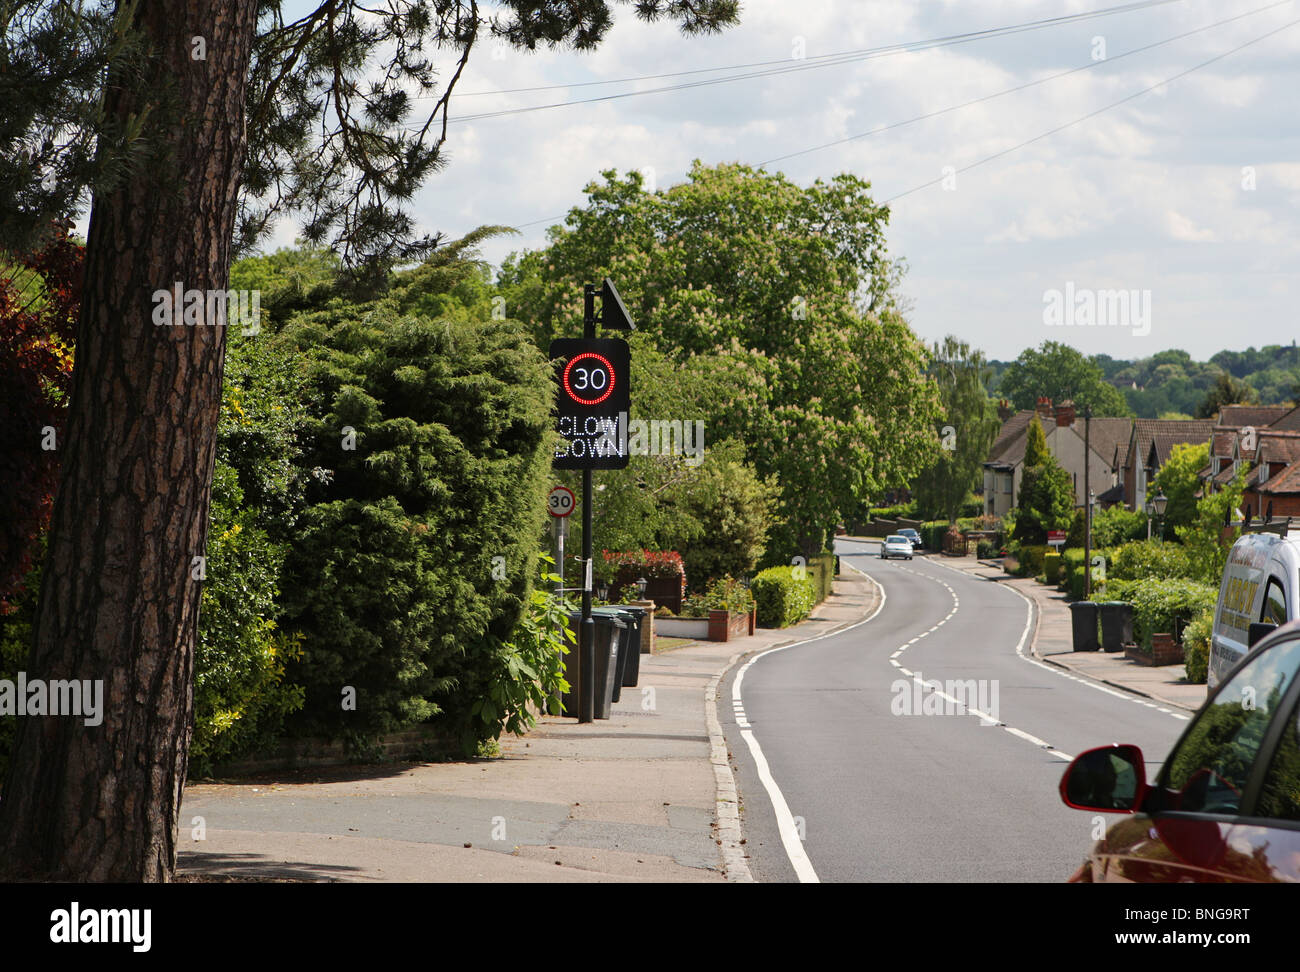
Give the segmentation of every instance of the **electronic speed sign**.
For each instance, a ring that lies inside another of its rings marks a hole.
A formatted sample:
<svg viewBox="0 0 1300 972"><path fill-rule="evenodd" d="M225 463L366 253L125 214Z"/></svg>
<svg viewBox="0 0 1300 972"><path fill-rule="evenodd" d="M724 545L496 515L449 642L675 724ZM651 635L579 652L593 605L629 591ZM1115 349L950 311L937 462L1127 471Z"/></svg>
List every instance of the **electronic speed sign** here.
<svg viewBox="0 0 1300 972"><path fill-rule="evenodd" d="M561 438L554 456L553 467L557 469L622 469L628 465L627 433L630 398L630 355L627 343L620 339L557 339L550 344L550 355L556 366L557 388L557 430Z"/></svg>
<svg viewBox="0 0 1300 972"><path fill-rule="evenodd" d="M548 512L554 517L568 517L574 510L576 502L573 492L565 486L555 486L549 493L547 503Z"/></svg>

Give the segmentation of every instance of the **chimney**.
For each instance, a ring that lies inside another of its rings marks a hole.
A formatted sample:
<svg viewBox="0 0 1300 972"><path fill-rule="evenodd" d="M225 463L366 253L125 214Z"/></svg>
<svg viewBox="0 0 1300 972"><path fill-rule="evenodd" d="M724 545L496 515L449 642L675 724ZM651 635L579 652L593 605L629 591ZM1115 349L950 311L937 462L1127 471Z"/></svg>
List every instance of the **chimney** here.
<svg viewBox="0 0 1300 972"><path fill-rule="evenodd" d="M1037 406L1036 410L1039 416L1040 422L1046 425L1051 423L1054 419L1054 412L1052 400L1049 398L1040 396L1037 401Z"/></svg>
<svg viewBox="0 0 1300 972"><path fill-rule="evenodd" d="M1055 413L1056 423L1057 427L1069 427L1073 425L1075 420L1075 409L1072 400L1067 400L1056 406Z"/></svg>
<svg viewBox="0 0 1300 972"><path fill-rule="evenodd" d="M1007 399L1002 399L998 402L997 409L997 414L1000 421L1005 423L1014 414L1014 410Z"/></svg>

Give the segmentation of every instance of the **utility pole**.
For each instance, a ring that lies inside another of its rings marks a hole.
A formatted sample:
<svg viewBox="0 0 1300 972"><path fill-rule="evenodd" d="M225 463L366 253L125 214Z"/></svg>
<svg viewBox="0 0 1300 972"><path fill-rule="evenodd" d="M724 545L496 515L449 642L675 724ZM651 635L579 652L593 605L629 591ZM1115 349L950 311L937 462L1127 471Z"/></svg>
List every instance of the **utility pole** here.
<svg viewBox="0 0 1300 972"><path fill-rule="evenodd" d="M1091 463L1090 444L1090 432L1091 406L1086 404L1084 409L1085 427L1085 461L1084 472L1085 476L1084 487L1085 515L1085 599L1090 598L1092 591L1091 543L1092 517L1092 497L1090 485L1090 467Z"/></svg>
<svg viewBox="0 0 1300 972"><path fill-rule="evenodd" d="M595 701L595 627L592 611L593 548L592 543L592 469L588 467L582 470L582 554L584 567L579 646L580 668L582 675L578 717L580 724L594 721ZM594 284L584 284L584 340L592 340L596 337L595 288Z"/></svg>

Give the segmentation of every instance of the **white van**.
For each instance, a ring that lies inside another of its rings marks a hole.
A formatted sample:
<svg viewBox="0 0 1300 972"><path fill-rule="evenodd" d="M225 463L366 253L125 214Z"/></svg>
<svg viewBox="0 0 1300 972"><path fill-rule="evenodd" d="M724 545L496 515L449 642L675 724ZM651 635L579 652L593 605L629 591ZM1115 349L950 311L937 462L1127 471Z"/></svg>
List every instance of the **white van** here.
<svg viewBox="0 0 1300 972"><path fill-rule="evenodd" d="M1275 626L1300 617L1300 532L1286 536L1271 532L1256 532L1243 535L1236 541L1229 554L1215 611L1208 670L1208 686L1211 690L1245 655L1255 642Z"/></svg>

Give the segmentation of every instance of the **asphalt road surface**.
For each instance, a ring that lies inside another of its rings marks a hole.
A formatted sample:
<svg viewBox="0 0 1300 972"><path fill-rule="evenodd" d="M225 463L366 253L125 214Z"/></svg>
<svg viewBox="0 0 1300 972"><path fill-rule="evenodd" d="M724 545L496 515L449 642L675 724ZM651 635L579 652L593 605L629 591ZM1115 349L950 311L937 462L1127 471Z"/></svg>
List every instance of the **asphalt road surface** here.
<svg viewBox="0 0 1300 972"><path fill-rule="evenodd" d="M1096 835L1097 818L1062 805L1057 790L1067 759L1095 746L1124 741L1142 747L1152 779L1187 722L1186 714L1161 710L1127 693L1074 678L1029 657L1029 602L1016 591L925 558L881 561L876 544L839 541L842 564L862 570L882 586L886 600L871 620L823 639L762 654L730 673L720 689L718 710L735 764L751 871L759 881L1063 881L1079 866ZM939 694L914 683L943 682Z"/></svg>

